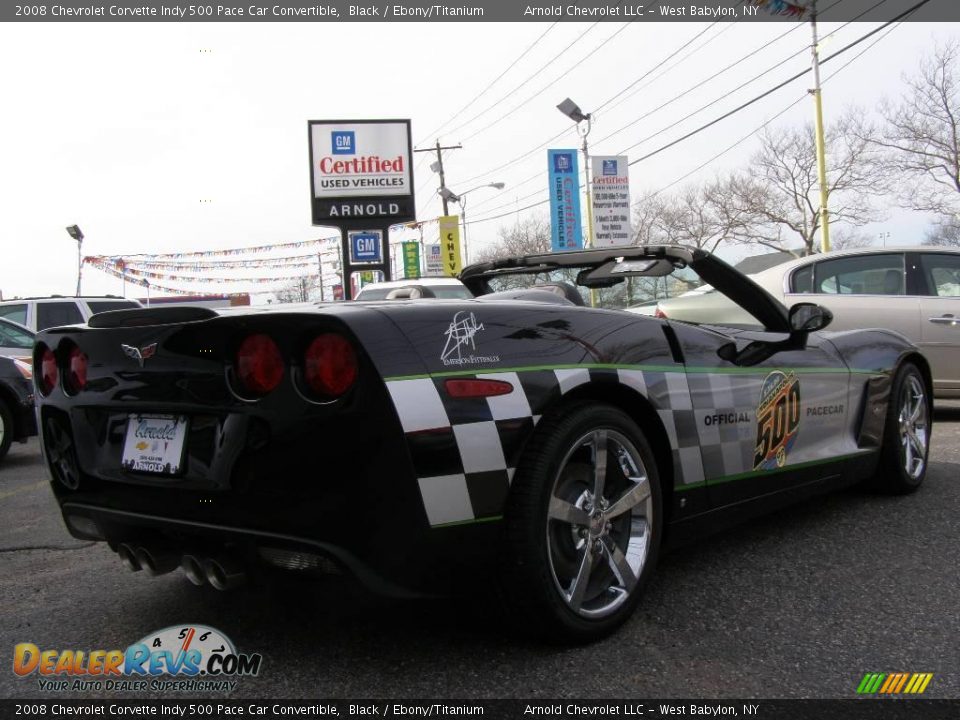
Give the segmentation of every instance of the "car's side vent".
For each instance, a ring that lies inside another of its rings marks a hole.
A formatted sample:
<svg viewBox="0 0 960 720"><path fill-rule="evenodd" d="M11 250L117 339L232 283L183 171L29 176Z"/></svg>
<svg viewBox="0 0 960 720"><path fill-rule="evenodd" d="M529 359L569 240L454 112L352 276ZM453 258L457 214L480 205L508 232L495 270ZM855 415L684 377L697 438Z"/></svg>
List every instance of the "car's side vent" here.
<svg viewBox="0 0 960 720"><path fill-rule="evenodd" d="M196 307L163 307L159 308L143 308L107 311L93 315L88 322L88 326L92 328L110 328L133 327L195 322L217 317L217 313L210 308Z"/></svg>

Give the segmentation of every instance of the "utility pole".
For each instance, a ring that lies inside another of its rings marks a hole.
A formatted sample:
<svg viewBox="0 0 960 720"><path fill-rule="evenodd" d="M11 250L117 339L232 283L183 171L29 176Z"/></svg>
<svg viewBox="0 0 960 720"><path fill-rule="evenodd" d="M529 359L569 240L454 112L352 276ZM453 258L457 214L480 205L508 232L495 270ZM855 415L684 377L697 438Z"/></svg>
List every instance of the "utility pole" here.
<svg viewBox="0 0 960 720"><path fill-rule="evenodd" d="M821 240L821 252L827 253L831 250L829 223L827 178L826 171L824 125L823 123L819 61L816 0L811 0L810 4L812 36L812 64L814 76L815 88L811 91L815 101L815 138L820 198Z"/></svg>
<svg viewBox="0 0 960 720"><path fill-rule="evenodd" d="M450 146L441 146L438 138L434 148L415 149L414 153L425 152L436 152L437 157L437 161L430 166L432 170L438 173L440 178L440 190L446 189L445 176L443 167L442 150L462 149L462 145ZM441 194L444 216L449 215L448 199Z"/></svg>

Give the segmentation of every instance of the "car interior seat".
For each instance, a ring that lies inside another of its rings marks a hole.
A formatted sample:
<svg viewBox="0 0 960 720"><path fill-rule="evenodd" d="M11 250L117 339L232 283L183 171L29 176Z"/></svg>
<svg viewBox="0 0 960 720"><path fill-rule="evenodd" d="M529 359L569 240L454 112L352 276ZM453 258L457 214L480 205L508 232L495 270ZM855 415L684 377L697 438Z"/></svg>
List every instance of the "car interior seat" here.
<svg viewBox="0 0 960 720"><path fill-rule="evenodd" d="M901 294L902 286L902 271L891 269L886 271L884 278L883 293L887 295L897 295Z"/></svg>
<svg viewBox="0 0 960 720"><path fill-rule="evenodd" d="M575 305L580 306L586 306L582 296L575 286L571 283L566 281L557 281L555 282L535 285L533 289L551 292L568 300Z"/></svg>

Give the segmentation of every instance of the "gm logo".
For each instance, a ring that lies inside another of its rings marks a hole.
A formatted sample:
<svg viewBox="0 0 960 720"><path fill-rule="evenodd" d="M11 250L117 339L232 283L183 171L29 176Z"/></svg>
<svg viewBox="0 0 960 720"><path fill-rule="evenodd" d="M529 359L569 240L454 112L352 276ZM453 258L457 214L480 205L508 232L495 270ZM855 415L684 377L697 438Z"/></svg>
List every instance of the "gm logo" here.
<svg viewBox="0 0 960 720"><path fill-rule="evenodd" d="M568 173L572 172L573 161L573 157L571 153L559 153L554 155L554 172L559 173Z"/></svg>
<svg viewBox="0 0 960 720"><path fill-rule="evenodd" d="M617 176L617 160L602 160L602 176Z"/></svg>
<svg viewBox="0 0 960 720"><path fill-rule="evenodd" d="M355 145L355 131L332 131L332 154L355 154L356 150Z"/></svg>

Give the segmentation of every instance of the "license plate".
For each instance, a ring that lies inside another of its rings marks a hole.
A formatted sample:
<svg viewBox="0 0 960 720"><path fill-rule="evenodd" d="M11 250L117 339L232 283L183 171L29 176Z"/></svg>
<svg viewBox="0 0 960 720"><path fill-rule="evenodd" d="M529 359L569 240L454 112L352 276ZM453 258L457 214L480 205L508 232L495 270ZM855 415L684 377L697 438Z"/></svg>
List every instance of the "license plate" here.
<svg viewBox="0 0 960 720"><path fill-rule="evenodd" d="M185 416L165 415L141 415L131 414L128 419L122 462L123 468L133 471L155 473L166 475L176 475L180 473L183 459L187 420Z"/></svg>

